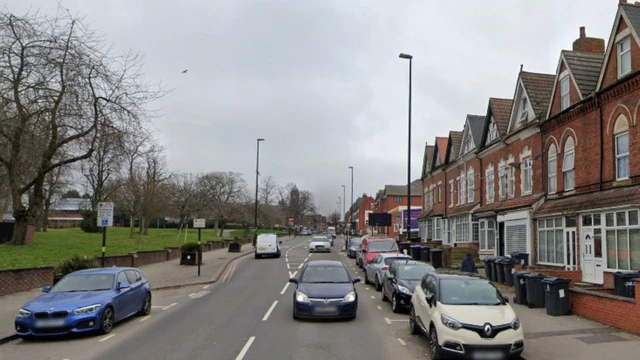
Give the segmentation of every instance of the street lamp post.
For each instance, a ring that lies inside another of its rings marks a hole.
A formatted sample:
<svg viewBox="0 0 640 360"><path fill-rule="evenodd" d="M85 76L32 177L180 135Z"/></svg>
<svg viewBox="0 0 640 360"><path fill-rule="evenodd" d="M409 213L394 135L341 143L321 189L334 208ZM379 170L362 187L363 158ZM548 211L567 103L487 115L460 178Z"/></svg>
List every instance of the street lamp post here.
<svg viewBox="0 0 640 360"><path fill-rule="evenodd" d="M349 222L353 225L352 216L353 210L352 212L351 206L352 208L354 204L353 199L354 192L353 187L354 187L353 176L354 167L353 166L349 166L349 168L351 171L351 189L350 212ZM356 230L352 228L352 232L354 232Z"/></svg>
<svg viewBox="0 0 640 360"><path fill-rule="evenodd" d="M262 138L257 138L257 148L256 169L256 173L255 196L254 219L254 232L253 245L255 248L256 244L258 227L258 202L259 180L259 166L260 142L265 140Z"/></svg>
<svg viewBox="0 0 640 360"><path fill-rule="evenodd" d="M338 202L336 203L337 205L336 213L339 213L340 209L341 202L341 198L339 196L338 198ZM340 219L336 219L336 226L338 226L339 220Z"/></svg>
<svg viewBox="0 0 640 360"><path fill-rule="evenodd" d="M343 221L345 224L346 226L346 189L345 185L341 185L343 189L343 203L342 212L341 216Z"/></svg>
<svg viewBox="0 0 640 360"><path fill-rule="evenodd" d="M407 241L410 242L411 226L411 127L412 99L412 63L413 55L402 53L398 56L402 59L409 59L409 76L408 111L408 154L407 161L408 165L407 170L407 192L408 202L407 207L408 211L407 216Z"/></svg>

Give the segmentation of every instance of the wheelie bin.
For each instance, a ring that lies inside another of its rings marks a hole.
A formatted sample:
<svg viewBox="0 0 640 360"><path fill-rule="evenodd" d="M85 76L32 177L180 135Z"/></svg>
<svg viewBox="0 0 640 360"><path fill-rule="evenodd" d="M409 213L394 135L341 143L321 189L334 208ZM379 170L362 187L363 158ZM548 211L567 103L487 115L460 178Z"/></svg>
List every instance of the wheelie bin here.
<svg viewBox="0 0 640 360"><path fill-rule="evenodd" d="M495 281L494 278L493 267L493 263L496 259L493 257L488 257L484 259L483 260L483 261L485 265L485 270L486 276L491 282Z"/></svg>
<svg viewBox="0 0 640 360"><path fill-rule="evenodd" d="M546 313L551 316L562 316L571 314L569 298L569 287L570 279L547 277L540 282L545 286L545 293Z"/></svg>
<svg viewBox="0 0 640 360"><path fill-rule="evenodd" d="M435 248L430 250L431 252L432 266L437 269L444 267L443 266L443 250L438 248Z"/></svg>
<svg viewBox="0 0 640 360"><path fill-rule="evenodd" d="M526 285L525 276L531 272L525 271L520 271L513 274L515 292L514 303L522 305L527 305L527 298Z"/></svg>
<svg viewBox="0 0 640 360"><path fill-rule="evenodd" d="M518 260L511 258L506 258L502 260L504 275L504 284L508 286L514 286L514 276L513 278L514 268L515 264L517 264Z"/></svg>
<svg viewBox="0 0 640 360"><path fill-rule="evenodd" d="M500 283L501 284L505 284L504 273L504 263L505 258L502 257L497 259L494 263L495 264L496 278L496 282Z"/></svg>
<svg viewBox="0 0 640 360"><path fill-rule="evenodd" d="M545 287L542 281L546 276L539 274L531 273L524 275L525 279L525 283L527 296L527 306L530 308L545 308Z"/></svg>
<svg viewBox="0 0 640 360"><path fill-rule="evenodd" d="M430 256L430 248L427 246L423 246L425 245L421 246L420 256L420 260L424 262L430 262L431 257Z"/></svg>
<svg viewBox="0 0 640 360"><path fill-rule="evenodd" d="M515 259L519 262L516 263L522 264L525 269L528 267L529 263L529 255L528 253L520 252L514 252L512 253L511 254L511 258Z"/></svg>
<svg viewBox="0 0 640 360"><path fill-rule="evenodd" d="M420 261L421 255L421 245L411 245L410 248L410 254L413 259L413 260Z"/></svg>
<svg viewBox="0 0 640 360"><path fill-rule="evenodd" d="M614 273L614 295L630 298L635 298L635 281L632 279L640 278L640 272L633 271L627 272L618 271Z"/></svg>

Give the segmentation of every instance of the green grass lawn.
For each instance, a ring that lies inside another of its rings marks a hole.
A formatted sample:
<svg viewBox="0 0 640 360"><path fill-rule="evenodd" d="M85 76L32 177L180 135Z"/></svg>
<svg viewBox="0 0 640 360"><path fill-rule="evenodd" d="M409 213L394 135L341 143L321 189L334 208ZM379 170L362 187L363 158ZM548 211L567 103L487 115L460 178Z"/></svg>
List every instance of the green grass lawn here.
<svg viewBox="0 0 640 360"><path fill-rule="evenodd" d="M52 229L45 232L37 233L35 243L29 246L20 246L0 245L0 270L49 266L55 265L75 255L94 257L101 256L102 233L84 233L78 228L73 229ZM149 235L132 239L129 238L129 228L109 228L107 234L106 255L123 255L134 251L157 250L167 247L180 247L185 241L185 234L184 229L177 240L178 233L176 229L149 229ZM221 240L212 229L202 229L202 241ZM189 229L186 242L197 241L197 230Z"/></svg>
<svg viewBox="0 0 640 360"><path fill-rule="evenodd" d="M231 231L230 232L230 237L233 238L237 237L238 238L243 238L245 230L233 230ZM288 234L288 232L272 230L258 230L258 234L271 233L277 233ZM250 231L249 235L251 238L252 232L252 231Z"/></svg>

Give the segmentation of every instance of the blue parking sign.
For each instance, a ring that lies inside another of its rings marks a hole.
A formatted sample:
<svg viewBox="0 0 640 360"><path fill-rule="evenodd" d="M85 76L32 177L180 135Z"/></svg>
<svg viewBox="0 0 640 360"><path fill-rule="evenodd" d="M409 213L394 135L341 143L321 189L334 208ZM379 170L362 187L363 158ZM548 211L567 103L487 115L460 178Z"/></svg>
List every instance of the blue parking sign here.
<svg viewBox="0 0 640 360"><path fill-rule="evenodd" d="M102 226L108 226L108 219L103 219L102 222Z"/></svg>

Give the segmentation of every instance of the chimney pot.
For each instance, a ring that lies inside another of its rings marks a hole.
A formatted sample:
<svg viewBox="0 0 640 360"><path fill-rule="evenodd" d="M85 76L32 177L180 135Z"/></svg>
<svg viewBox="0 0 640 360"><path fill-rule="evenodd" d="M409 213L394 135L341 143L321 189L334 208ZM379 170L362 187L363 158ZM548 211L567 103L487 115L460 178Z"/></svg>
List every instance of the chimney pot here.
<svg viewBox="0 0 640 360"><path fill-rule="evenodd" d="M580 29L580 38L582 38L586 37L586 30L585 26L581 26Z"/></svg>
<svg viewBox="0 0 640 360"><path fill-rule="evenodd" d="M627 0L619 0L619 4L627 4Z"/></svg>

